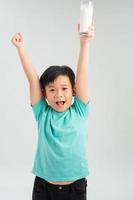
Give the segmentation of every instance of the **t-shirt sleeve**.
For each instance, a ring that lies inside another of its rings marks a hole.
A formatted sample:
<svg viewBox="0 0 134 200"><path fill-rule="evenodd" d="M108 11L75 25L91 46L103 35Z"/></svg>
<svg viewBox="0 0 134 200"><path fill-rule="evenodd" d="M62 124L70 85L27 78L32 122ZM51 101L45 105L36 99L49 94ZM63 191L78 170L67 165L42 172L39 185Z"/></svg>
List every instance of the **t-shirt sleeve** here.
<svg viewBox="0 0 134 200"><path fill-rule="evenodd" d="M90 109L90 105L89 107L90 101L88 103L84 103L78 96L75 96L74 99L73 108L75 109L76 113L80 115L80 116L86 118L84 117L88 117Z"/></svg>
<svg viewBox="0 0 134 200"><path fill-rule="evenodd" d="M46 111L48 105L46 100L42 98L43 99L41 99L34 105L31 104L32 109L36 120L37 122L41 116L42 115L44 111Z"/></svg>

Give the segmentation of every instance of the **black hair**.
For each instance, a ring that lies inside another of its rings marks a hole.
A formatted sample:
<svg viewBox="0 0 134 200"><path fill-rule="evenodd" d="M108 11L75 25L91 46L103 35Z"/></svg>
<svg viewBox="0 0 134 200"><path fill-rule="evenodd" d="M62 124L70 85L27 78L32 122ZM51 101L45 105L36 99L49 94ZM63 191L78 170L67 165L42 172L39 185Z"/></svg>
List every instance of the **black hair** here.
<svg viewBox="0 0 134 200"><path fill-rule="evenodd" d="M61 66L52 65L54 66L49 66L43 73L40 77L40 79L41 89L45 90L45 86L46 86L50 83L54 82L54 81L59 75L63 75L68 76L71 84L72 88L73 89L75 85L75 75L73 71L70 67L65 65Z"/></svg>

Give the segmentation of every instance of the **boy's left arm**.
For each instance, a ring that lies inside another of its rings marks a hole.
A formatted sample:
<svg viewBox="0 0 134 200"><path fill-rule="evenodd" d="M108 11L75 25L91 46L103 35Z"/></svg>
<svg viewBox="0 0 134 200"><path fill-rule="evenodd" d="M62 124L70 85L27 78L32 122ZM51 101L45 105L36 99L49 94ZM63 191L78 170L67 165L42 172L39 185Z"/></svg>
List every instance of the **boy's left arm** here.
<svg viewBox="0 0 134 200"><path fill-rule="evenodd" d="M85 103L88 103L89 101L90 96L89 93L88 73L88 69L89 53L89 47L91 40L94 36L94 26L92 25L89 29L88 33L87 33L80 35L80 51L79 56L77 69L76 76L75 94L77 96ZM78 31L80 30L80 26L78 23Z"/></svg>

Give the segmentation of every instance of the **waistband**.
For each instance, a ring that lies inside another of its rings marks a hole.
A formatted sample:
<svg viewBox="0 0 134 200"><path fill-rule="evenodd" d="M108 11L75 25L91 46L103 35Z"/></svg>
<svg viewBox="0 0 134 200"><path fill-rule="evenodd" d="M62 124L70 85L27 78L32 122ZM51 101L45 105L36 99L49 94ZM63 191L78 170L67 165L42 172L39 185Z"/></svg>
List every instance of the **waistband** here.
<svg viewBox="0 0 134 200"><path fill-rule="evenodd" d="M77 187L83 188L81 187L84 187L84 189L87 185L87 180L86 178L82 178L77 180L72 183L66 185L54 184L50 183L46 180L40 177L36 176L35 178L35 182L36 181L42 184L48 188L52 189L56 189L57 191L57 189L62 190L68 190L72 189L72 190Z"/></svg>

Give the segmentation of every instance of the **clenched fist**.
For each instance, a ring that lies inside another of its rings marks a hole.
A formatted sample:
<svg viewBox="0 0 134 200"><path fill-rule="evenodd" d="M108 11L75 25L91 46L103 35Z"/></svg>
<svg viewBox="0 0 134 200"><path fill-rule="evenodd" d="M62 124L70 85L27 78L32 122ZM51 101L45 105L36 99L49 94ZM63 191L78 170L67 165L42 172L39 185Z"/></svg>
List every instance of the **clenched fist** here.
<svg viewBox="0 0 134 200"><path fill-rule="evenodd" d="M24 48L24 39L21 33L17 33L13 36L12 40L11 40L14 45L19 49L20 48Z"/></svg>

